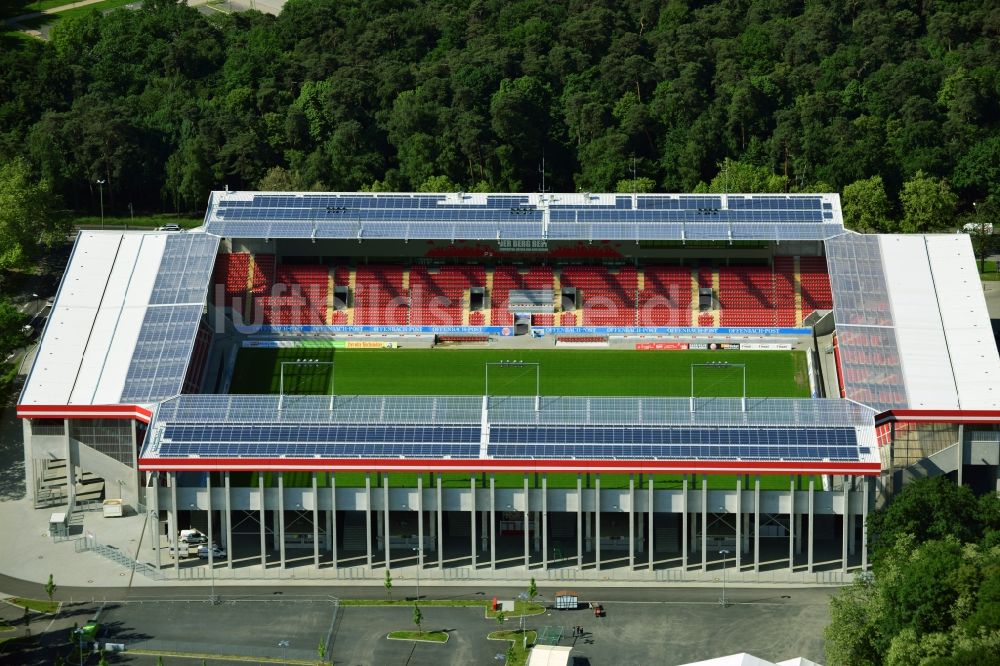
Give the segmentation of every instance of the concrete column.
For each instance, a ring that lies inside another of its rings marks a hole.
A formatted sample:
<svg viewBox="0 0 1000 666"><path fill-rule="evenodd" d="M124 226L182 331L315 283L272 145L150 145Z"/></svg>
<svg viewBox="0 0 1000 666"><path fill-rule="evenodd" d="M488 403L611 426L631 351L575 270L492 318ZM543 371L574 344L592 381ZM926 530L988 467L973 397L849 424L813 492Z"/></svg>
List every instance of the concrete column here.
<svg viewBox="0 0 1000 666"><path fill-rule="evenodd" d="M596 570L600 570L601 564L601 497L601 477L598 473L595 477L595 505L596 509L595 514L595 533L594 537L595 547L595 554Z"/></svg>
<svg viewBox="0 0 1000 666"><path fill-rule="evenodd" d="M958 426L957 459L957 484L960 488L963 484L964 447L965 449L964 436L964 425L960 424Z"/></svg>
<svg viewBox="0 0 1000 666"><path fill-rule="evenodd" d="M707 507L708 502L707 493L707 475L702 475L702 483L701 502L702 506L701 525L702 532L701 539L701 571L707 571L707 555L708 551L707 542L707 526L708 528L707 516L708 512Z"/></svg>
<svg viewBox="0 0 1000 666"><path fill-rule="evenodd" d="M313 471L311 475L312 487L312 494L313 508L312 512L313 534L314 566L318 569L320 565L319 519L319 499L317 474Z"/></svg>
<svg viewBox="0 0 1000 666"><path fill-rule="evenodd" d="M523 481L524 504L523 511L523 538L524 560L524 566L527 570L530 566L530 553L529 549L530 543L529 520L530 516L529 509L529 483L528 474L523 474Z"/></svg>
<svg viewBox="0 0 1000 666"><path fill-rule="evenodd" d="M863 571L867 571L868 567L868 556L867 547L868 543L867 526L867 521L869 510L869 491L871 480L869 477L864 477L863 480L862 492L863 496L862 503L862 523L861 527L862 541L862 550L861 555L862 561L861 565Z"/></svg>
<svg viewBox="0 0 1000 666"><path fill-rule="evenodd" d="M843 573L847 573L848 565L848 531L849 523L848 516L850 511L849 504L849 486L846 477L843 477L843 498L844 506L842 520L842 569Z"/></svg>
<svg viewBox="0 0 1000 666"><path fill-rule="evenodd" d="M437 566L438 570L443 570L443 553L444 549L443 518L443 503L442 478L439 472L436 477L436 483L437 505L438 509L436 519L436 524Z"/></svg>
<svg viewBox="0 0 1000 666"><path fill-rule="evenodd" d="M542 511L534 511L534 522L535 528L532 540L532 548L533 552L538 553L541 549L541 523Z"/></svg>
<svg viewBox="0 0 1000 666"><path fill-rule="evenodd" d="M161 536L160 507L159 498L160 476L160 472L151 472L152 491L152 495L150 499L150 515L153 516L153 523L151 526L151 541L155 565L158 572L162 567L161 557L161 549L162 545Z"/></svg>
<svg viewBox="0 0 1000 666"><path fill-rule="evenodd" d="M385 563L385 567L388 571L391 565L391 549L390 544L391 540L390 527L389 492L389 473L382 474L383 516L383 542Z"/></svg>
<svg viewBox="0 0 1000 666"><path fill-rule="evenodd" d="M542 474L542 500L541 521L542 545L542 569L545 570L548 568L548 557L549 553L548 538L548 531L547 527L548 523L547 498L547 481L548 473Z"/></svg>
<svg viewBox="0 0 1000 666"><path fill-rule="evenodd" d="M174 567L175 573L179 578L179 520L177 506L176 472L167 472L167 479L170 490L171 499L170 512L168 515L168 528L170 531L168 542L173 549L172 553L174 561ZM70 475L70 467L71 461L67 458L67 474ZM69 506L72 508L72 498ZM68 421L66 427L68 432Z"/></svg>
<svg viewBox="0 0 1000 666"><path fill-rule="evenodd" d="M635 564L635 535L634 531L635 525L635 514L634 510L635 500L635 481L634 474L629 474L629 514L628 512L629 523L628 535L629 541L629 566L630 570L634 570Z"/></svg>
<svg viewBox="0 0 1000 666"><path fill-rule="evenodd" d="M807 545L807 572L812 574L814 559L814 538L815 534L814 513L814 489L815 479L810 477L808 492L808 523L809 531Z"/></svg>
<svg viewBox="0 0 1000 666"><path fill-rule="evenodd" d="M577 540L577 568L582 570L583 564L583 514L582 507L583 503L582 490L582 475L578 473L576 486L577 496L577 528L576 532Z"/></svg>
<svg viewBox="0 0 1000 666"><path fill-rule="evenodd" d="M789 570L791 573L794 569L794 555L795 551L794 546L795 522L795 491L796 479L793 475L790 482L789 497L789 502L790 506L789 513L788 548Z"/></svg>
<svg viewBox="0 0 1000 666"><path fill-rule="evenodd" d="M754 479L754 564L754 573L759 572L760 560L760 476L755 474Z"/></svg>
<svg viewBox="0 0 1000 666"><path fill-rule="evenodd" d="M489 521L490 531L490 569L495 571L496 565L496 545L497 533L496 510L495 477L495 473L490 473L490 517Z"/></svg>
<svg viewBox="0 0 1000 666"><path fill-rule="evenodd" d="M737 572L741 571L742 563L742 523L743 519L742 508L742 481L741 477L737 476L736 481L736 510L734 518L735 536L735 544L734 548L735 562L735 568Z"/></svg>
<svg viewBox="0 0 1000 666"><path fill-rule="evenodd" d="M67 512L71 514L75 507L76 479L75 463L70 442L70 420L64 420L64 439L67 479ZM179 529L175 521L175 529L171 541L176 547ZM31 484L25 484L31 488L30 492L34 492L36 479L33 479ZM175 551L175 561L178 559Z"/></svg>
<svg viewBox="0 0 1000 666"><path fill-rule="evenodd" d="M417 518L418 544L417 548L418 552L418 568L422 570L424 565L424 522L423 499L423 474L417 474Z"/></svg>
<svg viewBox="0 0 1000 666"><path fill-rule="evenodd" d="M591 512L585 512L584 522L585 526L586 546L587 552L593 552L593 537L592 528L593 522Z"/></svg>
<svg viewBox="0 0 1000 666"><path fill-rule="evenodd" d="M474 570L477 566L477 548L476 519L476 481L474 473L470 478L471 501L470 518L470 541L471 565Z"/></svg>
<svg viewBox="0 0 1000 666"><path fill-rule="evenodd" d="M213 515L211 472L206 472L206 489L207 493L206 512L207 515L208 565L210 569L214 569L214 561L212 545L214 544Z"/></svg>
<svg viewBox="0 0 1000 666"><path fill-rule="evenodd" d="M482 510L480 513L480 529L481 539L480 550L485 553L489 550L489 525L490 511L486 510Z"/></svg>
<svg viewBox="0 0 1000 666"><path fill-rule="evenodd" d="M225 541L224 545L229 554L226 563L226 567L231 569L233 560L232 535L232 516L231 485L230 472L226 471L223 476L225 493L225 516L224 520L225 526L225 533L224 535Z"/></svg>
<svg viewBox="0 0 1000 666"><path fill-rule="evenodd" d="M260 504L259 509L260 537L260 555L262 571L266 571L267 563L266 538L266 504L264 478L264 473L258 473L258 487Z"/></svg>
<svg viewBox="0 0 1000 666"><path fill-rule="evenodd" d="M328 521L329 530L329 541L331 553L332 565L336 576L338 565L338 554L337 531L338 527L337 522L336 480L335 472L331 472L331 486L330 490L331 496L331 508L329 514L330 517Z"/></svg>
<svg viewBox="0 0 1000 666"><path fill-rule="evenodd" d="M278 472L278 524L279 528L276 531L280 555L280 567L283 571L286 567L286 548L285 519L284 515L285 511L284 484L284 479L283 472Z"/></svg>
<svg viewBox="0 0 1000 666"><path fill-rule="evenodd" d="M682 546L681 550L682 554L682 569L687 572L688 560L688 480L686 474L682 481L682 495L681 532Z"/></svg>
<svg viewBox="0 0 1000 666"><path fill-rule="evenodd" d="M365 513L366 517L365 521L366 531L366 565L370 571L373 567L372 538L372 504L371 475L369 471L365 475L366 508Z"/></svg>
<svg viewBox="0 0 1000 666"><path fill-rule="evenodd" d="M655 495L653 478L651 474L648 480L648 498L647 502L648 510L648 534L647 541L648 563L648 569L653 572L654 566L655 542L654 535L654 524L655 508L654 501Z"/></svg>

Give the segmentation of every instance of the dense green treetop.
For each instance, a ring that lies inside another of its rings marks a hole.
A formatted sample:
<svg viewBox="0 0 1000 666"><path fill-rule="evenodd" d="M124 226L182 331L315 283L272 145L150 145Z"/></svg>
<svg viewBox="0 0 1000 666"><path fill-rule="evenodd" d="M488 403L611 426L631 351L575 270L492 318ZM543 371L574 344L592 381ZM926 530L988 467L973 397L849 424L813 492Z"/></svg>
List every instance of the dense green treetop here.
<svg viewBox="0 0 1000 666"><path fill-rule="evenodd" d="M544 157L547 190L641 191L651 182L653 191L771 191L842 190L857 182L855 202L871 201L876 208L856 223L881 229L937 229L975 202L1000 194L1000 12L979 0L941 0L923 4L833 0L673 0L583 1L409 0L290 0L277 18L254 12L207 16L172 0L146 0L143 7L59 21L48 44L6 40L0 52L0 154L23 155L71 208L96 210L95 179L107 180L106 207L121 212L130 201L139 207L198 208L211 188L250 188L281 183L335 190L416 190L426 183L446 183L465 190L538 190Z"/></svg>

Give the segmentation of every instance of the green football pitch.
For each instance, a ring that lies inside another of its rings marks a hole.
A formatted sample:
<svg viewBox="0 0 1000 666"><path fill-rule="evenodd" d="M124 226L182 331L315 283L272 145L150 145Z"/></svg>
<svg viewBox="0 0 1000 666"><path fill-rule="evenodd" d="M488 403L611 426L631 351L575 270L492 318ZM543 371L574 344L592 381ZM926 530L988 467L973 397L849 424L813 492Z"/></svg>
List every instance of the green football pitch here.
<svg viewBox="0 0 1000 666"><path fill-rule="evenodd" d="M753 397L808 397L809 389L805 356L802 352L774 351L624 351L602 350L472 350L414 349L364 350L324 349L264 349L250 348L241 350L235 366L230 393L279 393L283 367L285 394L309 394L484 395L487 371L490 395L534 395L536 385L536 365L541 395L672 396L690 396L693 367L695 396L704 397L735 397L742 394L743 368L745 364L746 394ZM520 361L527 365L509 366L493 365L505 361Z"/></svg>

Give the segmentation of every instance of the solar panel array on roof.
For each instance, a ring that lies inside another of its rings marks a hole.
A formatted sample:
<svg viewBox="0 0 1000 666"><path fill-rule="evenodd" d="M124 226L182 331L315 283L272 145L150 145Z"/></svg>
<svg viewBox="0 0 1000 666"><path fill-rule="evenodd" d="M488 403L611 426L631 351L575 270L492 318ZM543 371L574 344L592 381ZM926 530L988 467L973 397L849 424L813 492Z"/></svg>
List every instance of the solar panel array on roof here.
<svg viewBox="0 0 1000 666"><path fill-rule="evenodd" d="M840 220L835 220L832 205L819 195L646 195L599 197L592 203L581 203L578 195L489 195L474 202L442 194L336 194L214 193L206 220L206 231L220 236L255 238L445 239L682 240L820 240L843 232Z"/></svg>
<svg viewBox="0 0 1000 666"><path fill-rule="evenodd" d="M750 401L744 412L738 399L698 399L694 413L685 398L543 398L537 412L532 397L491 397L485 416L481 396L296 396L248 395L228 396L184 395L165 401L156 411L142 458L311 458L524 459L785 461L862 461L870 459L874 438L874 411L842 400L764 399Z"/></svg>
<svg viewBox="0 0 1000 666"><path fill-rule="evenodd" d="M286 426L175 426L166 426L162 435L159 451L160 457L170 457L195 455L209 457L368 457L383 458L387 457L468 458L478 457L480 449L480 429L476 427L420 426L370 426L360 425L344 426L316 425Z"/></svg>
<svg viewBox="0 0 1000 666"><path fill-rule="evenodd" d="M180 393L204 307L204 303L218 245L218 238L205 234L178 234L167 237L156 278L131 359L120 398L122 403L146 403L169 397Z"/></svg>
<svg viewBox="0 0 1000 666"><path fill-rule="evenodd" d="M489 456L499 458L579 458L616 459L620 458L696 460L792 460L798 461L857 460L859 454L855 428L805 428L801 429L777 428L628 428L562 427L494 427L490 433Z"/></svg>

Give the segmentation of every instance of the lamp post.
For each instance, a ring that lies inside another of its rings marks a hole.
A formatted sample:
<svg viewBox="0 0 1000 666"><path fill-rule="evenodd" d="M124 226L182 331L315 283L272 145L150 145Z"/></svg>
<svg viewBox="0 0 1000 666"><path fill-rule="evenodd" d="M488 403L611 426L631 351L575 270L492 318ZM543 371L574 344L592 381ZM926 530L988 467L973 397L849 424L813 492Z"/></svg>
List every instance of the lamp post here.
<svg viewBox="0 0 1000 666"><path fill-rule="evenodd" d="M411 550L418 553L418 560L416 570L416 602L419 602L420 598L420 571L421 567L419 547L412 547Z"/></svg>
<svg viewBox="0 0 1000 666"><path fill-rule="evenodd" d="M729 550L723 549L718 552L723 556L722 584L723 582L722 593L722 598L720 599L720 603L724 609L728 604L726 598L726 557L729 553Z"/></svg>
<svg viewBox="0 0 1000 666"><path fill-rule="evenodd" d="M103 197L103 186L107 181L104 179L99 179L95 181L99 187L100 202L101 224L101 229L104 230L104 220Z"/></svg>
<svg viewBox="0 0 1000 666"><path fill-rule="evenodd" d="M287 648L289 645L289 640L280 640L277 645L282 648L282 663L287 663Z"/></svg>

